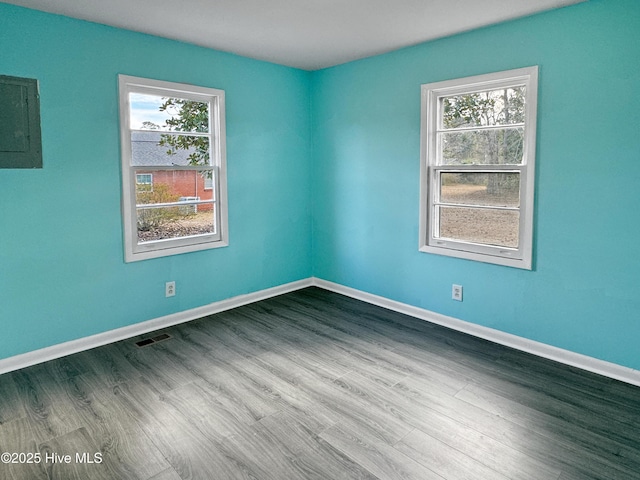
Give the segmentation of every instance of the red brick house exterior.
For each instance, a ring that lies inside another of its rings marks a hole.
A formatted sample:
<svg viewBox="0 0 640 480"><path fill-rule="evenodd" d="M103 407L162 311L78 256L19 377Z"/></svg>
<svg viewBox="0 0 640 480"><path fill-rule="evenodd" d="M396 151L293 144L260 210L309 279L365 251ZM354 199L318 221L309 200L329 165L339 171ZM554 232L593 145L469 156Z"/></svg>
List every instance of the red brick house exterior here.
<svg viewBox="0 0 640 480"><path fill-rule="evenodd" d="M138 187L143 187L147 191L153 191L161 185L166 185L171 195L177 200L213 200L212 182L202 172L191 170L158 170L157 166L190 165L187 158L190 152L186 151L178 151L171 155L167 155L167 148L159 145L161 133L157 131L141 132L132 132L132 157L136 171L136 183ZM197 205L197 211L212 210L212 204ZM152 169L144 168L151 166L156 167Z"/></svg>

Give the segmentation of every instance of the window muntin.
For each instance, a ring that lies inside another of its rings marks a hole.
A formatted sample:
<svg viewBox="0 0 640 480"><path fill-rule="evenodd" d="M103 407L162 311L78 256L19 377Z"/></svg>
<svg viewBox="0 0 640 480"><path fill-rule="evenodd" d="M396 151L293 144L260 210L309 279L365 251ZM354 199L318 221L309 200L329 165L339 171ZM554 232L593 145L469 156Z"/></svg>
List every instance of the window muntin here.
<svg viewBox="0 0 640 480"><path fill-rule="evenodd" d="M226 186L224 120L224 91L214 89L124 76L120 76L123 186L125 245L125 257L127 262L227 245L226 218ZM152 176L152 189L145 181Z"/></svg>
<svg viewBox="0 0 640 480"><path fill-rule="evenodd" d="M468 78L422 85L422 132L420 251L459 257L522 268L531 269L536 110L537 94L537 67L522 69Z"/></svg>

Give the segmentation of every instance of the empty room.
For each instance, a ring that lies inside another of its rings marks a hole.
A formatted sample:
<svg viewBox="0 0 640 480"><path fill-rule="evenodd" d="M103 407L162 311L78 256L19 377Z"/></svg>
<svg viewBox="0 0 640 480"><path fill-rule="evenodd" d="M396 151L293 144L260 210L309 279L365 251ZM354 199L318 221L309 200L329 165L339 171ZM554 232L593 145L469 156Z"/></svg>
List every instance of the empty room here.
<svg viewBox="0 0 640 480"><path fill-rule="evenodd" d="M0 480L81 479L181 480L240 479L640 480L640 0L466 0L334 1L122 0L13 0L0 2Z"/></svg>

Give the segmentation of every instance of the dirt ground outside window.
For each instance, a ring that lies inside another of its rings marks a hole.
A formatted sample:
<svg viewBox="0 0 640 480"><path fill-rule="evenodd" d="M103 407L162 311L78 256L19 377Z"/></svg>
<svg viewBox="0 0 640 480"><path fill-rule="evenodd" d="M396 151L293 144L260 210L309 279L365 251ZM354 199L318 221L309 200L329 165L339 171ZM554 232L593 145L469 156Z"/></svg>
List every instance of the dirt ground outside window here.
<svg viewBox="0 0 640 480"><path fill-rule="evenodd" d="M446 207L442 207L440 219L440 238L445 238L506 247L517 248L518 244L519 222L519 213L514 211ZM452 203L469 204L484 204L491 195L487 193L487 187L482 185L464 185L459 184L445 187L448 201ZM511 202L517 201L516 197Z"/></svg>

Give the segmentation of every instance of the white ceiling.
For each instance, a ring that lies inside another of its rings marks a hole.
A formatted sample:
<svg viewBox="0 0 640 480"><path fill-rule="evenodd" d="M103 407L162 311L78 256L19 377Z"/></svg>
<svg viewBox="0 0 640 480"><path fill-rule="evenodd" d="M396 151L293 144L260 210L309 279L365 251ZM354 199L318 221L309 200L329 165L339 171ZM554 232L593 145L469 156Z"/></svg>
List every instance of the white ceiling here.
<svg viewBox="0 0 640 480"><path fill-rule="evenodd" d="M547 10L581 2L586 0L113 0L3 0L4 2L182 41L258 59L308 70L314 70L394 50L403 47Z"/></svg>

